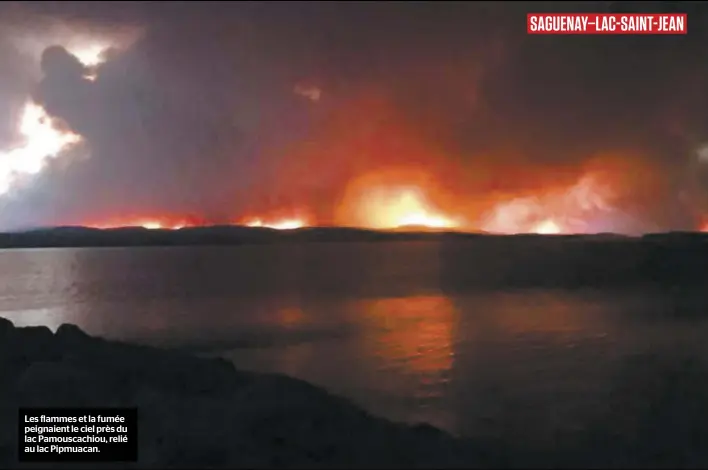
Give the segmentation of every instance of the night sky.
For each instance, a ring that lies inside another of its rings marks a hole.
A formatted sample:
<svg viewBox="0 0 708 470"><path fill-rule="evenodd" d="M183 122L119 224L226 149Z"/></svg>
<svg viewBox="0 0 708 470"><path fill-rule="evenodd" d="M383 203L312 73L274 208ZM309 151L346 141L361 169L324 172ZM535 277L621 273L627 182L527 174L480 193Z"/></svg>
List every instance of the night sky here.
<svg viewBox="0 0 708 470"><path fill-rule="evenodd" d="M500 198L527 194L577 178L590 169L604 172L619 195L613 202L627 218L617 224L636 224L652 229L693 229L708 211L708 166L704 169L697 154L708 141L708 16L694 2L342 2L145 3L138 2L4 2L0 7L0 149L12 144L18 109L29 95L86 140L68 164L60 159L35 178L3 197L0 225L84 223L121 214L192 214L216 224L246 214L304 206L321 223L334 223L348 182L365 173L409 166L424 170L442 195L439 204L473 215ZM688 36L527 36L526 13L542 11L620 12L688 12ZM32 37L47 47L47 33L56 30L58 38L77 34L89 37L119 36L128 39L99 67L95 82L82 80L82 65L57 42L38 59L22 49Z"/></svg>

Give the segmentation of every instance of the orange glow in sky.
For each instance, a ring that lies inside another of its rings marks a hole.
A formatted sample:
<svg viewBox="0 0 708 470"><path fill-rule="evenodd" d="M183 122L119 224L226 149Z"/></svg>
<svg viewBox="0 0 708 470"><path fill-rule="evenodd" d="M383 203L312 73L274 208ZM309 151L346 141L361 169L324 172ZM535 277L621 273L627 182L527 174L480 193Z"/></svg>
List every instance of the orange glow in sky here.
<svg viewBox="0 0 708 470"><path fill-rule="evenodd" d="M455 229L462 226L463 221L459 214L449 212L439 204L441 192L432 177L425 172L414 168L406 168L401 166L367 174L354 179L347 184L336 214L337 225L351 226L375 229L395 229L409 227L425 227L433 229Z"/></svg>
<svg viewBox="0 0 708 470"><path fill-rule="evenodd" d="M200 225L200 224L191 223L186 220L167 217L138 217L134 218L129 218L115 219L109 222L93 224L87 224L88 227L103 229L107 229L125 227L141 227L146 229L155 230L161 229L166 230L177 230L186 227Z"/></svg>
<svg viewBox="0 0 708 470"><path fill-rule="evenodd" d="M385 229L397 228L409 226L418 226L432 228L453 228L457 226L457 222L453 219L432 207L425 197L422 190L416 187L392 188L382 188L371 189L363 198L361 202L363 212L367 220L367 226L372 228Z"/></svg>
<svg viewBox="0 0 708 470"><path fill-rule="evenodd" d="M448 188L438 185L432 174L399 166L384 170L370 172L346 182L339 200L332 222L308 211L309 207L303 204L295 209L275 206L263 211L250 211L250 215L233 218L233 225L288 230L321 225L385 230L427 228L441 230L446 229L473 232L479 231L498 234L517 234L530 233L546 235L584 233L593 233L593 228L599 226L596 221L614 214L619 184L600 172L586 171L574 180L568 180L556 186L530 190L523 194L493 194L489 200L450 194ZM125 217L88 226L103 228L132 226L150 229L178 229L184 227L209 225L206 221L182 216L152 215ZM703 221L695 228L708 233L708 222Z"/></svg>
<svg viewBox="0 0 708 470"><path fill-rule="evenodd" d="M559 234L563 232L560 226L554 221L550 219L547 219L537 224L530 229L532 233L548 235L555 234Z"/></svg>
<svg viewBox="0 0 708 470"><path fill-rule="evenodd" d="M522 197L502 198L482 216L480 227L483 231L502 234L531 233L543 234L586 233L589 229L587 221L598 214L611 212L612 208L611 204L615 193L600 179L591 174L583 176L573 184L566 187L554 188L538 194L527 195Z"/></svg>
<svg viewBox="0 0 708 470"><path fill-rule="evenodd" d="M251 227L261 227L279 230L291 230L301 228L307 226L306 220L296 218L290 219L282 219L266 221L257 217L256 219L250 219L244 223L245 225Z"/></svg>

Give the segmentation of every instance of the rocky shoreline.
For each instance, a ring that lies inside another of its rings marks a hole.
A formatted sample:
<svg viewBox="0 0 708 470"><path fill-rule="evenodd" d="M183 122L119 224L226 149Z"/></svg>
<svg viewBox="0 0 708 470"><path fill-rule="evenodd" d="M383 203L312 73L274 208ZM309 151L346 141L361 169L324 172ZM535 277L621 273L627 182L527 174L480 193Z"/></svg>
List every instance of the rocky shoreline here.
<svg viewBox="0 0 708 470"><path fill-rule="evenodd" d="M261 467L465 467L482 465L485 453L430 426L409 427L372 416L350 402L300 380L282 376L238 371L226 360L197 358L178 352L108 341L91 337L73 325L61 325L55 334L45 327L15 327L9 320L0 317L0 468L17 467L17 407L139 407L139 462L133 465L119 464L112 467L162 468L167 467Z"/></svg>
<svg viewBox="0 0 708 470"><path fill-rule="evenodd" d="M620 390L608 416L598 416L597 423L574 436L560 436L550 449L531 449L508 435L485 441L459 439L428 425L408 426L372 416L353 403L303 381L280 375L239 371L227 360L200 358L181 352L104 340L87 335L75 325L61 325L54 334L48 327L17 327L0 316L0 468L421 468L508 468L591 467L618 468L629 467L676 468L703 467L708 460L708 426L704 417L708 416L708 365L694 358L640 357L621 373L630 386L627 390ZM129 464L19 464L17 458L17 423L19 407L138 407L138 462Z"/></svg>

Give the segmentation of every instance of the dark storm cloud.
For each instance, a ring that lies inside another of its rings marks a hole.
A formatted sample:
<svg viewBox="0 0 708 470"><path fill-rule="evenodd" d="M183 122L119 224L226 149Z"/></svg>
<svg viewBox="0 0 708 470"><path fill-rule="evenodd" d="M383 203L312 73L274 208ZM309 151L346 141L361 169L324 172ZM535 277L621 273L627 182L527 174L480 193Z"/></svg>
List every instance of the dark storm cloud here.
<svg viewBox="0 0 708 470"><path fill-rule="evenodd" d="M660 223L685 223L671 218L689 157L703 138L708 138L706 68L701 58L705 45L704 18L692 3L674 2L566 2L562 8L553 2L499 4L483 2L342 2L160 3L38 2L27 7L43 14L103 25L140 24L146 31L141 39L103 64L94 83L82 79L80 65L59 48L45 53L44 78L36 94L51 112L62 117L90 143L92 157L56 178L42 179L45 210L27 207L48 220L77 221L113 212L195 212L214 219L233 215L279 191L291 191L290 198L307 191L296 175L268 176L291 166L286 149L323 140L333 120L350 118L353 129L361 119L376 120L376 116L355 115L348 107L372 93L382 96L407 131L439 148L459 168L457 185L481 193L501 178L508 165L532 166L530 180L561 165L573 167L602 152L634 153L666 170L665 184L645 212ZM525 35L525 13L560 9L566 11L657 10L671 8L689 12L689 35L682 37L546 37ZM336 200L342 181L331 175L357 163L298 154L302 164L318 177L318 199ZM292 92L299 83L317 87L323 92L316 104ZM313 172L313 165L330 169Z"/></svg>
<svg viewBox="0 0 708 470"><path fill-rule="evenodd" d="M27 61L22 58L0 34L0 63L2 67L0 71L0 145L7 144L13 140L16 126L17 115L24 101L24 97L32 90L32 78Z"/></svg>

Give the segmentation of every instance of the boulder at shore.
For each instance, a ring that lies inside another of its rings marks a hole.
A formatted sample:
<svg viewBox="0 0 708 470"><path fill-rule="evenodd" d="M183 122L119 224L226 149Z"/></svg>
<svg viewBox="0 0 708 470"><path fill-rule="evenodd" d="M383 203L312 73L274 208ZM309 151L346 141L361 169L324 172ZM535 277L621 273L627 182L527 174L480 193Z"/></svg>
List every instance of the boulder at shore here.
<svg viewBox="0 0 708 470"><path fill-rule="evenodd" d="M372 416L353 404L305 382L284 376L237 371L228 360L198 358L172 351L108 341L88 336L75 325L64 324L54 334L46 327L17 328L8 320L0 317L0 468L28 467L35 468L41 465L17 464L17 407L137 407L139 420L139 461L135 464L90 464L90 468L239 467L452 467L487 466L485 452L429 426L406 426Z"/></svg>

